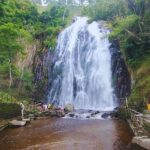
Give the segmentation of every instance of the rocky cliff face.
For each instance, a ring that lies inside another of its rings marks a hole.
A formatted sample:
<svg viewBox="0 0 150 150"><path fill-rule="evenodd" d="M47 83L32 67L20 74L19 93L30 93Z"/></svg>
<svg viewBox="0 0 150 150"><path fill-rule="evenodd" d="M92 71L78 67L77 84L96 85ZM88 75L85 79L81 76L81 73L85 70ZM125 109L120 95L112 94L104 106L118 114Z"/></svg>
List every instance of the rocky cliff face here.
<svg viewBox="0 0 150 150"><path fill-rule="evenodd" d="M34 76L34 81L33 81L35 85L35 89L33 95L34 100L37 101L44 101L46 97L48 89L49 82L48 79L51 73L52 60L53 56L52 52L48 51L50 50L45 50L44 52L40 54L36 54L35 56L34 63L34 70L33 68Z"/></svg>
<svg viewBox="0 0 150 150"><path fill-rule="evenodd" d="M34 61L34 56L35 56L38 45L37 43L32 43L34 44L28 45L26 46L24 52L25 50L25 55L26 56L22 57L17 56L16 59L17 57L16 64L17 68L21 71L23 72L25 68L27 68L31 70L32 70L32 67L34 62L33 59Z"/></svg>
<svg viewBox="0 0 150 150"><path fill-rule="evenodd" d="M130 95L131 87L131 81L130 74L127 67L124 59L120 51L120 49L119 44L117 40L113 40L111 46L110 45L110 50L112 54L112 68L113 84L115 92L116 95L118 99L120 104L122 103L125 98L126 97Z"/></svg>

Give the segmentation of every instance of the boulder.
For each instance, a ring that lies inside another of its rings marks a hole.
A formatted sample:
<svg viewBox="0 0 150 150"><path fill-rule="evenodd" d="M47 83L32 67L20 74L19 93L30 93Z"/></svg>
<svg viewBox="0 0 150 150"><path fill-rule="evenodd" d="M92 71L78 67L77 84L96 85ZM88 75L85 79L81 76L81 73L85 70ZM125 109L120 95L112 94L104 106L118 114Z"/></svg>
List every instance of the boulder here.
<svg viewBox="0 0 150 150"><path fill-rule="evenodd" d="M54 117L64 117L65 115L65 113L63 109L53 109L55 110L50 110L49 112L49 116Z"/></svg>
<svg viewBox="0 0 150 150"><path fill-rule="evenodd" d="M86 118L90 118L90 116L86 116Z"/></svg>
<svg viewBox="0 0 150 150"><path fill-rule="evenodd" d="M71 112L73 112L74 108L75 107L71 104L67 104L64 108L64 110L66 113Z"/></svg>
<svg viewBox="0 0 150 150"><path fill-rule="evenodd" d="M135 143L144 148L148 150L150 150L150 138L146 136L135 136L134 138L133 136L132 143Z"/></svg>
<svg viewBox="0 0 150 150"><path fill-rule="evenodd" d="M110 113L104 113L104 115L103 113L101 117L105 119L109 118L111 115Z"/></svg>
<svg viewBox="0 0 150 150"><path fill-rule="evenodd" d="M58 116L57 115L57 111L55 110L51 110L49 111L51 116L54 117Z"/></svg>
<svg viewBox="0 0 150 150"><path fill-rule="evenodd" d="M70 113L69 116L69 117L73 117L72 118L76 115L74 113Z"/></svg>
<svg viewBox="0 0 150 150"><path fill-rule="evenodd" d="M64 117L65 115L64 111L57 111L57 112L56 116L59 117Z"/></svg>
<svg viewBox="0 0 150 150"><path fill-rule="evenodd" d="M45 116L50 116L51 114L51 112L49 111L44 111L43 114Z"/></svg>
<svg viewBox="0 0 150 150"><path fill-rule="evenodd" d="M92 116L94 116L100 113L100 111L94 111L96 112L92 112L91 115Z"/></svg>
<svg viewBox="0 0 150 150"><path fill-rule="evenodd" d="M25 125L26 123L26 121L24 121L12 120L13 121L9 121L9 124L13 126L17 126L20 127Z"/></svg>
<svg viewBox="0 0 150 150"><path fill-rule="evenodd" d="M24 117L29 118L31 119L29 120L33 120L37 119L35 115L36 114L29 114Z"/></svg>
<svg viewBox="0 0 150 150"><path fill-rule="evenodd" d="M22 121L24 121L28 123L30 123L31 119L32 118L23 118Z"/></svg>

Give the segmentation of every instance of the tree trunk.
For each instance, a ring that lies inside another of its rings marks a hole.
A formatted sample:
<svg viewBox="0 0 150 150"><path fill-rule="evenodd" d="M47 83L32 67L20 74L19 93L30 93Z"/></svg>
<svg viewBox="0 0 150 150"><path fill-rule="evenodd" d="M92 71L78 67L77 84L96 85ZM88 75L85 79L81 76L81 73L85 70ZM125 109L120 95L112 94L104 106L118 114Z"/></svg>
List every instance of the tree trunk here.
<svg viewBox="0 0 150 150"><path fill-rule="evenodd" d="M63 21L64 21L66 13L66 7L63 14L63 19L62 17Z"/></svg>
<svg viewBox="0 0 150 150"><path fill-rule="evenodd" d="M135 38L139 41L141 41L143 40L132 32L126 29L124 30L130 35Z"/></svg>
<svg viewBox="0 0 150 150"><path fill-rule="evenodd" d="M12 82L12 73L11 60L9 58L9 88L11 88Z"/></svg>

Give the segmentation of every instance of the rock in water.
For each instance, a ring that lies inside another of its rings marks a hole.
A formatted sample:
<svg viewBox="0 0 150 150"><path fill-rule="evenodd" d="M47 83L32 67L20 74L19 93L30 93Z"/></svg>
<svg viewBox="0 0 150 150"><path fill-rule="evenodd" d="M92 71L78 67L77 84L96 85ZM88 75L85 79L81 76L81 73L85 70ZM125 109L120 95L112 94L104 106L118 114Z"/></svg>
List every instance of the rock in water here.
<svg viewBox="0 0 150 150"><path fill-rule="evenodd" d="M74 110L74 106L71 104L67 104L64 108L64 110L66 113L71 112Z"/></svg>
<svg viewBox="0 0 150 150"><path fill-rule="evenodd" d="M31 118L23 118L22 121L24 121L28 123L31 121Z"/></svg>
<svg viewBox="0 0 150 150"><path fill-rule="evenodd" d="M109 113L104 113L104 115L103 113L101 117L105 119L109 118L110 116L111 118L111 114Z"/></svg>
<svg viewBox="0 0 150 150"><path fill-rule="evenodd" d="M69 113L69 117L73 118L75 115L74 113Z"/></svg>
<svg viewBox="0 0 150 150"><path fill-rule="evenodd" d="M12 120L13 121L9 121L9 124L13 126L17 126L20 127L25 125L26 123L26 121L24 121Z"/></svg>

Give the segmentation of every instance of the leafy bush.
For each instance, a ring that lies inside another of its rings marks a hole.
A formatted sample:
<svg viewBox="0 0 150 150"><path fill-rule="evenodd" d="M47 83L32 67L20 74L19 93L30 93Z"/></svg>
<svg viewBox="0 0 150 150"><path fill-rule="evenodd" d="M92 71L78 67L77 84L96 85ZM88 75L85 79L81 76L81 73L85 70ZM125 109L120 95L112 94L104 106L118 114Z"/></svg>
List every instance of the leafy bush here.
<svg viewBox="0 0 150 150"><path fill-rule="evenodd" d="M116 117L120 118L121 119L126 120L130 118L130 114L128 113L127 109L122 107L123 108L119 108L119 109L116 113Z"/></svg>
<svg viewBox="0 0 150 150"><path fill-rule="evenodd" d="M130 32L127 30L131 30L134 26L134 29L136 25L137 26L139 19L139 17L135 15L130 15L128 16L123 18L121 17L116 17L113 23L113 26L112 31L110 35L110 38L116 38L116 37L120 39L120 38L123 39L121 38L126 38L125 36L125 32L129 32L128 33ZM128 46L130 46L129 44Z"/></svg>
<svg viewBox="0 0 150 150"><path fill-rule="evenodd" d="M62 29L66 24L66 20L63 19L64 13L66 10L67 12L65 14L65 19L68 15L68 10L63 6L53 5L55 6L51 7L46 11L42 13L39 17L39 22L41 22L36 25L37 31L35 33L35 37L42 40L42 45L48 48L53 49L55 48L56 44L56 40L57 36Z"/></svg>
<svg viewBox="0 0 150 150"><path fill-rule="evenodd" d="M0 92L0 103L16 103L17 101L17 99L9 94L5 92Z"/></svg>

